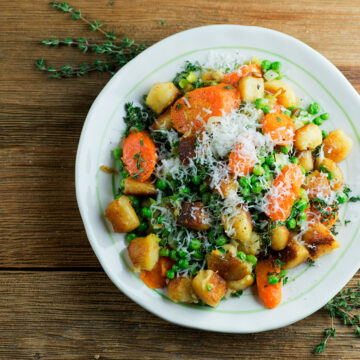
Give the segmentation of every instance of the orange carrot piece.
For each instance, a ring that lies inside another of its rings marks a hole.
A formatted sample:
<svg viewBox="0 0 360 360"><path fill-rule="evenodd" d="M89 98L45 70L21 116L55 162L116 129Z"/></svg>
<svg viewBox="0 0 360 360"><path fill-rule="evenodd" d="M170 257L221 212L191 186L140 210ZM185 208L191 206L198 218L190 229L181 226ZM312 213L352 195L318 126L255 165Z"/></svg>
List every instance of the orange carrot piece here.
<svg viewBox="0 0 360 360"><path fill-rule="evenodd" d="M281 104L280 104L277 102L275 102L275 103L271 105L271 109L275 111L277 113L281 113Z"/></svg>
<svg viewBox="0 0 360 360"><path fill-rule="evenodd" d="M275 273L273 272L279 273L280 270L276 262L270 259L265 260L259 260L256 266L255 270L257 287L259 296L262 301L267 308L272 309L276 307L281 301L282 296L281 281L276 284L272 285L268 283L268 279L269 275Z"/></svg>
<svg viewBox="0 0 360 360"><path fill-rule="evenodd" d="M292 119L288 116L280 112L276 112L274 113L269 113L265 115L262 126L262 130L264 134L269 134L272 139L276 145L290 146L293 142L294 137L295 133L294 125Z"/></svg>
<svg viewBox="0 0 360 360"><path fill-rule="evenodd" d="M149 288L156 289L165 287L166 283L167 275L167 271L173 266L174 262L170 258L166 257L160 257L154 268L150 271L142 270L140 274L141 279Z"/></svg>
<svg viewBox="0 0 360 360"><path fill-rule="evenodd" d="M175 102L171 109L171 118L176 130L182 133L201 131L211 116L222 116L223 112L228 113L239 104L240 98L237 90L226 84L221 84L197 89L190 92Z"/></svg>
<svg viewBox="0 0 360 360"><path fill-rule="evenodd" d="M243 66L237 71L225 74L223 78L223 82L227 84L234 85L243 77L248 75L253 72L262 75L262 71L260 66L256 64L249 64L244 66Z"/></svg>
<svg viewBox="0 0 360 360"><path fill-rule="evenodd" d="M285 221L288 217L290 215L291 209L296 198L299 195L301 186L304 178L301 169L298 165L292 164L285 167L275 180L270 191L267 196L268 204L265 210L266 215L273 221Z"/></svg>
<svg viewBox="0 0 360 360"><path fill-rule="evenodd" d="M134 179L137 179L142 182L148 179L151 175L155 167L157 159L156 149L153 141L149 136L147 132L141 131L142 132L136 131L138 132L133 131L125 138L123 148L123 155L122 159L126 167L126 169Z"/></svg>
<svg viewBox="0 0 360 360"><path fill-rule="evenodd" d="M310 222L320 223L327 227L329 229L337 222L338 218L338 212L334 212L332 215L331 212L335 209L331 206L327 206L326 211L330 213L327 217L326 215L320 213L320 211L312 206L310 210L310 211L307 212L307 220Z"/></svg>
<svg viewBox="0 0 360 360"><path fill-rule="evenodd" d="M254 164L253 158L255 153L255 145L251 142L244 143L238 143L235 147L231 153L229 157L229 166L234 176L243 176L248 174L253 170Z"/></svg>

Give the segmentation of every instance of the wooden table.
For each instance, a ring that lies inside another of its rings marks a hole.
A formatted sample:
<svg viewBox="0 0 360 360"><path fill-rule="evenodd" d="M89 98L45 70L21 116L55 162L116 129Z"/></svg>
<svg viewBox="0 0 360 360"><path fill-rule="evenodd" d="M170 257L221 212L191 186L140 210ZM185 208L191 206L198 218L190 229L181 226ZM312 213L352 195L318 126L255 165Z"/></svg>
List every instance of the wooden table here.
<svg viewBox="0 0 360 360"><path fill-rule="evenodd" d="M75 198L74 181L74 167L77 144L87 111L98 93L108 80L110 76L95 74L85 78L58 81L47 79L45 75L35 70L34 60L44 57L57 66L69 60L81 61L85 56L73 49L46 49L39 41L52 35L97 38L96 34L88 32L84 24L70 20L67 15L52 10L45 0L19 1L0 1L0 82L0 286L0 359L156 359L311 358L311 348L321 340L323 329L329 326L329 318L323 310L287 328L258 334L234 335L211 333L178 327L159 319L141 308L118 291L103 272L88 243L79 214ZM112 7L107 0L75 0L71 5L78 7L90 18L106 22L107 28L128 34L138 41L148 40L150 44L179 31L198 26L219 23L241 24L262 26L285 32L305 42L320 52L337 65L358 91L360 90L360 7L358 1L269 1L203 0L179 2L162 0L114 0ZM350 330L340 326L336 338L330 341L325 357L329 359L360 359L360 341L352 335ZM165 20L166 26L159 25L158 20ZM359 273L350 284L360 279Z"/></svg>

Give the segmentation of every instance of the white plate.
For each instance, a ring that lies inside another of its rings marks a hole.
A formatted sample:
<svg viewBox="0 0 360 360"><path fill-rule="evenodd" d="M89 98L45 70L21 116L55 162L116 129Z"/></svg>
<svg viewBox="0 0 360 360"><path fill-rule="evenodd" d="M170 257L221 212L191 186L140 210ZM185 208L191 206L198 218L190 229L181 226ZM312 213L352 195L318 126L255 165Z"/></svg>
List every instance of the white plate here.
<svg viewBox="0 0 360 360"><path fill-rule="evenodd" d="M172 36L150 47L121 69L108 83L92 105L84 125L79 144L76 162L76 191L78 203L89 241L105 271L116 286L131 299L158 316L180 325L214 331L241 333L257 332L278 328L302 319L319 309L339 291L360 268L360 255L358 206L351 204L346 209L346 218L355 219L350 224L341 228L338 237L341 248L318 260L315 267L301 266L289 272L290 283L283 288L283 302L274 310L266 310L250 290L241 297L224 301L216 308L182 305L171 302L164 293L147 288L127 267L120 254L125 247L124 236L109 232L103 219L103 211L112 199L111 178L99 170L101 165L112 165L111 150L117 146L123 127L124 103L128 101L139 101L156 81L169 81L182 67L186 60L205 60L211 51L227 53L237 51L245 58L253 56L274 61L281 60L284 69L296 91L307 102L317 100L332 117L326 124L325 129L343 128L354 140L354 147L348 159L341 165L347 182L354 188L359 182L360 137L356 129L360 127L360 101L357 93L341 73L325 58L303 43L287 35L265 28L229 25L216 25L192 29Z"/></svg>

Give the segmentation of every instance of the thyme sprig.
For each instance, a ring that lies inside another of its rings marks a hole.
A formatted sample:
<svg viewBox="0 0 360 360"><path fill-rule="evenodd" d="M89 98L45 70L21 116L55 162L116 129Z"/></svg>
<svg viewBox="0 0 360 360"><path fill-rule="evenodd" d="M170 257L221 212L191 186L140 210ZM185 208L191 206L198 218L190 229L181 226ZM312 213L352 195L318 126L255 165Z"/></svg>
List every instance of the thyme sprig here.
<svg viewBox="0 0 360 360"><path fill-rule="evenodd" d="M38 70L48 73L50 78L67 78L80 77L94 71L101 72L107 72L112 75L119 69L145 49L148 43L144 42L139 44L125 36L122 39L113 31L106 32L101 28L105 25L96 20L91 21L84 17L80 9L76 10L65 2L53 1L50 4L54 9L71 15L74 20L80 20L89 25L91 31L97 31L105 36L105 40L99 43L92 42L85 38L74 39L70 37L64 39L60 39L56 37L49 39L44 39L41 43L47 46L55 47L66 46L76 48L84 53L88 52L92 52L98 55L102 55L106 58L98 59L90 63L84 62L77 65L70 63L59 68L55 68L47 64L44 59L40 59L35 62Z"/></svg>
<svg viewBox="0 0 360 360"><path fill-rule="evenodd" d="M358 308L360 310L360 282L358 282L356 287L343 290L325 305L324 308L329 314L331 318L332 323L330 328L325 329L325 337L313 350L314 353L317 354L324 352L327 345L327 341L332 337L335 337L336 330L334 327L334 317L338 318L342 320L344 325L352 326L354 330L354 335L360 337L360 314L356 313Z"/></svg>

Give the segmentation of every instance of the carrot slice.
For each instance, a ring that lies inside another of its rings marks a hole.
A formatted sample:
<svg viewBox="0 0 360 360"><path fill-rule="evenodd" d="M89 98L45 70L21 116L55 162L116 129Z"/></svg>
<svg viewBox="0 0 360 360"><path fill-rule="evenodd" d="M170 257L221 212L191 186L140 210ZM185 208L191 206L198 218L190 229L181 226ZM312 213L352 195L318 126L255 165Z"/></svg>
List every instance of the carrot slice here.
<svg viewBox="0 0 360 360"><path fill-rule="evenodd" d="M280 104L277 102L275 102L275 103L271 105L271 109L275 111L277 113L281 113L281 104Z"/></svg>
<svg viewBox="0 0 360 360"><path fill-rule="evenodd" d="M254 161L255 147L253 143L249 141L245 142L239 143L235 146L229 157L229 166L234 176L243 176L249 174L252 170L254 166Z"/></svg>
<svg viewBox="0 0 360 360"><path fill-rule="evenodd" d="M123 155L122 159L125 165L127 170L133 178L143 182L149 178L154 170L157 158L155 145L151 138L149 137L148 133L143 131L139 132L133 131L125 138L123 148Z"/></svg>
<svg viewBox="0 0 360 360"><path fill-rule="evenodd" d="M271 189L266 198L268 204L265 210L266 215L273 221L285 221L288 217L290 215L291 209L296 198L299 195L301 186L304 178L301 169L298 165L292 164L285 167L275 180L272 185Z"/></svg>
<svg viewBox="0 0 360 360"><path fill-rule="evenodd" d="M167 275L167 271L173 266L174 262L170 258L166 257L160 257L154 268L150 271L142 270L140 274L141 280L150 288L154 289L161 288L165 287L166 283Z"/></svg>
<svg viewBox="0 0 360 360"><path fill-rule="evenodd" d="M290 146L293 142L294 137L295 133L294 125L292 119L288 116L280 112L276 112L274 113L269 113L265 115L262 126L262 130L264 134L269 134L272 139L276 145Z"/></svg>
<svg viewBox="0 0 360 360"><path fill-rule="evenodd" d="M240 98L237 90L226 84L219 84L217 85L201 88L191 91L181 98L177 100L171 109L171 118L176 130L182 133L201 131L211 116L222 116L224 112L229 112L239 104Z"/></svg>
<svg viewBox="0 0 360 360"><path fill-rule="evenodd" d="M259 296L262 301L267 308L272 309L276 307L281 301L282 296L281 281L275 284L269 284L268 279L269 275L274 273L279 273L280 270L276 262L270 259L258 261L255 270L257 287Z"/></svg>
<svg viewBox="0 0 360 360"><path fill-rule="evenodd" d="M244 66L243 66L237 71L225 74L223 78L223 82L227 84L234 85L243 77L248 75L253 72L261 75L262 71L260 66L256 64L249 64Z"/></svg>

